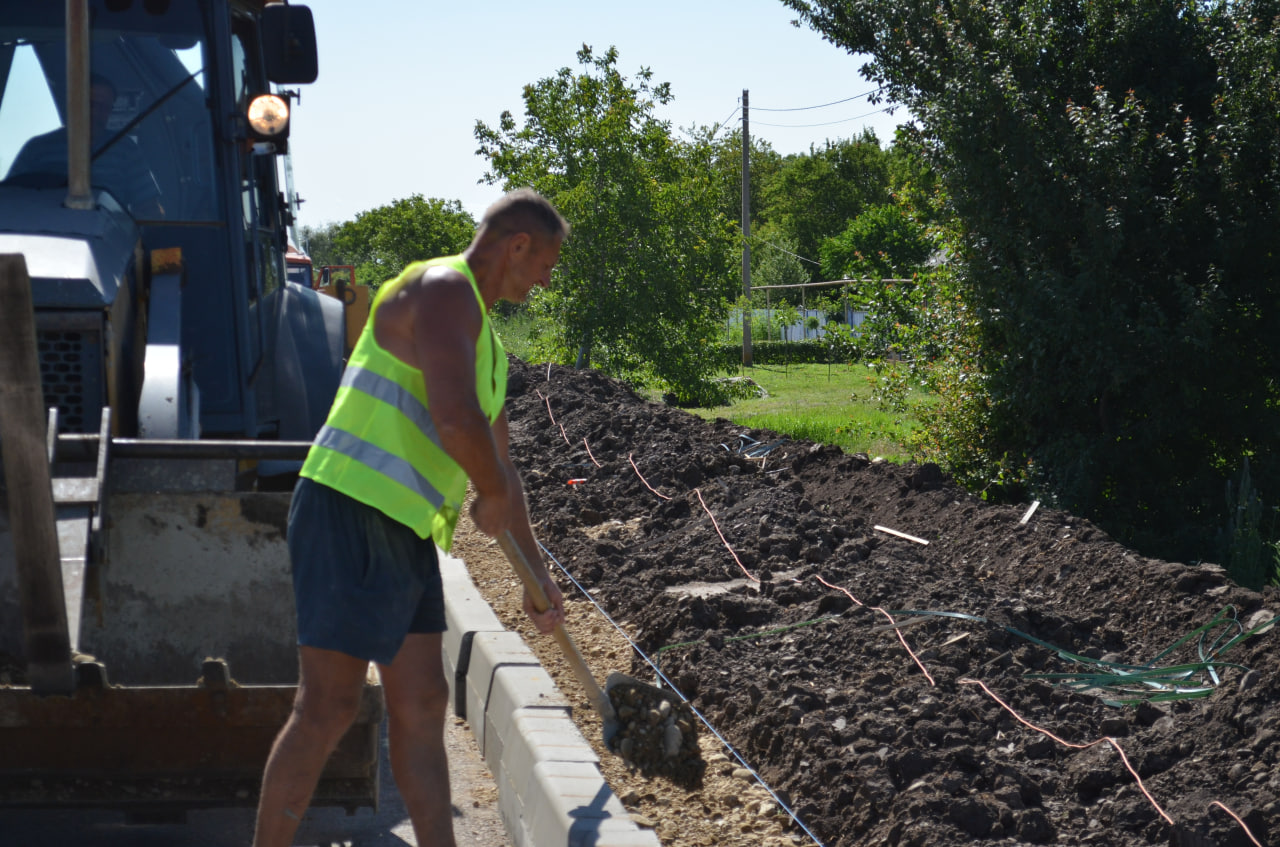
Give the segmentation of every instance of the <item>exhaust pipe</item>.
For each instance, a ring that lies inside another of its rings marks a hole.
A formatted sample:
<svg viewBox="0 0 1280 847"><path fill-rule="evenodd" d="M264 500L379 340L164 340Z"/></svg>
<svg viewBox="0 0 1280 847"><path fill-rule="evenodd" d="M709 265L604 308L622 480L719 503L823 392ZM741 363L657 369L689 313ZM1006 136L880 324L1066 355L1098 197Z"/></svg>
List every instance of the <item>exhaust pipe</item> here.
<svg viewBox="0 0 1280 847"><path fill-rule="evenodd" d="M90 177L90 43L88 0L66 0L67 38L67 92L68 195L63 203L68 209L94 209Z"/></svg>

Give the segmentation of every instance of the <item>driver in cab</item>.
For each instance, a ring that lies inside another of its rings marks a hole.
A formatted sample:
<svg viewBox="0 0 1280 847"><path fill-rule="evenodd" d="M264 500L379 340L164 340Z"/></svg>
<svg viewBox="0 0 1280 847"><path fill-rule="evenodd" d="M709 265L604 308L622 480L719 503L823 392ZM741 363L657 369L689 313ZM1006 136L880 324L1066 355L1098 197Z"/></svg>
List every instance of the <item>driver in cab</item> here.
<svg viewBox="0 0 1280 847"><path fill-rule="evenodd" d="M151 219L164 217L159 187L153 174L144 161L140 146L128 135L113 138L107 126L117 98L117 91L112 81L98 73L93 73L90 85L91 154L91 180L93 185L107 190L137 218ZM29 174L66 174L68 153L67 128L61 127L52 131L29 139L19 152L8 174L8 178Z"/></svg>

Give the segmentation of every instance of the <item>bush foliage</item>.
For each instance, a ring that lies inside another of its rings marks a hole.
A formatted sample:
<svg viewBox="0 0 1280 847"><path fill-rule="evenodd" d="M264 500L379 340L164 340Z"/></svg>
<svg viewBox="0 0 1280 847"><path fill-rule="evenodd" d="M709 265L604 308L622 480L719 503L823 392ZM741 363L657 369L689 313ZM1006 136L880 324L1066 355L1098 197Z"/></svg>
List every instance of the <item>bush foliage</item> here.
<svg viewBox="0 0 1280 847"><path fill-rule="evenodd" d="M1001 465L1072 511L1095 519L1120 539L1154 555L1195 560L1210 553L1223 517L1222 485L1249 457L1255 486L1264 494L1280 494L1280 308L1280 264L1275 260L1280 208L1280 7L1278 0L1063 0L1056 2L905 0L784 0L836 44L873 59L863 72L917 117L919 145L930 157L958 226L955 261L975 337L971 360L948 378L980 381L983 397L962 408L965 425L949 429L950 449L978 465Z"/></svg>

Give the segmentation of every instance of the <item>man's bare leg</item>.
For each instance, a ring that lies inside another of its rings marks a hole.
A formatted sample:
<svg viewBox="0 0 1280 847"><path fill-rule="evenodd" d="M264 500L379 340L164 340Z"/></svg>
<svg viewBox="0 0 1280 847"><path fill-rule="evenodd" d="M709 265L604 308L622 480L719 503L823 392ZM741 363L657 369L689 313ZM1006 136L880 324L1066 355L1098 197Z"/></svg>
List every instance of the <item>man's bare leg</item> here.
<svg viewBox="0 0 1280 847"><path fill-rule="evenodd" d="M390 758L395 780L410 816L418 844L455 847L447 756L444 743L444 724L448 703L448 688L443 669L440 634L409 634L391 666L379 666L388 708Z"/></svg>
<svg viewBox="0 0 1280 847"><path fill-rule="evenodd" d="M300 646L300 682L292 713L276 740L266 766L258 812L254 847L286 847L290 845L327 760L356 716L369 662L340 652Z"/></svg>

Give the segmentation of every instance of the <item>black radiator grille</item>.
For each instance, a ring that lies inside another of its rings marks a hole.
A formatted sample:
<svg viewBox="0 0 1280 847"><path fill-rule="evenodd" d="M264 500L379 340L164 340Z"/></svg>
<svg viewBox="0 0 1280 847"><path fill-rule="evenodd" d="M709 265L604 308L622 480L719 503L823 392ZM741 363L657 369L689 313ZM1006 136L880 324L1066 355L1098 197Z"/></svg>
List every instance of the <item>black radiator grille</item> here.
<svg viewBox="0 0 1280 847"><path fill-rule="evenodd" d="M37 336L45 407L57 406L60 432L80 432L95 431L99 426L103 401L103 371L100 333L92 331L66 330L39 330Z"/></svg>

